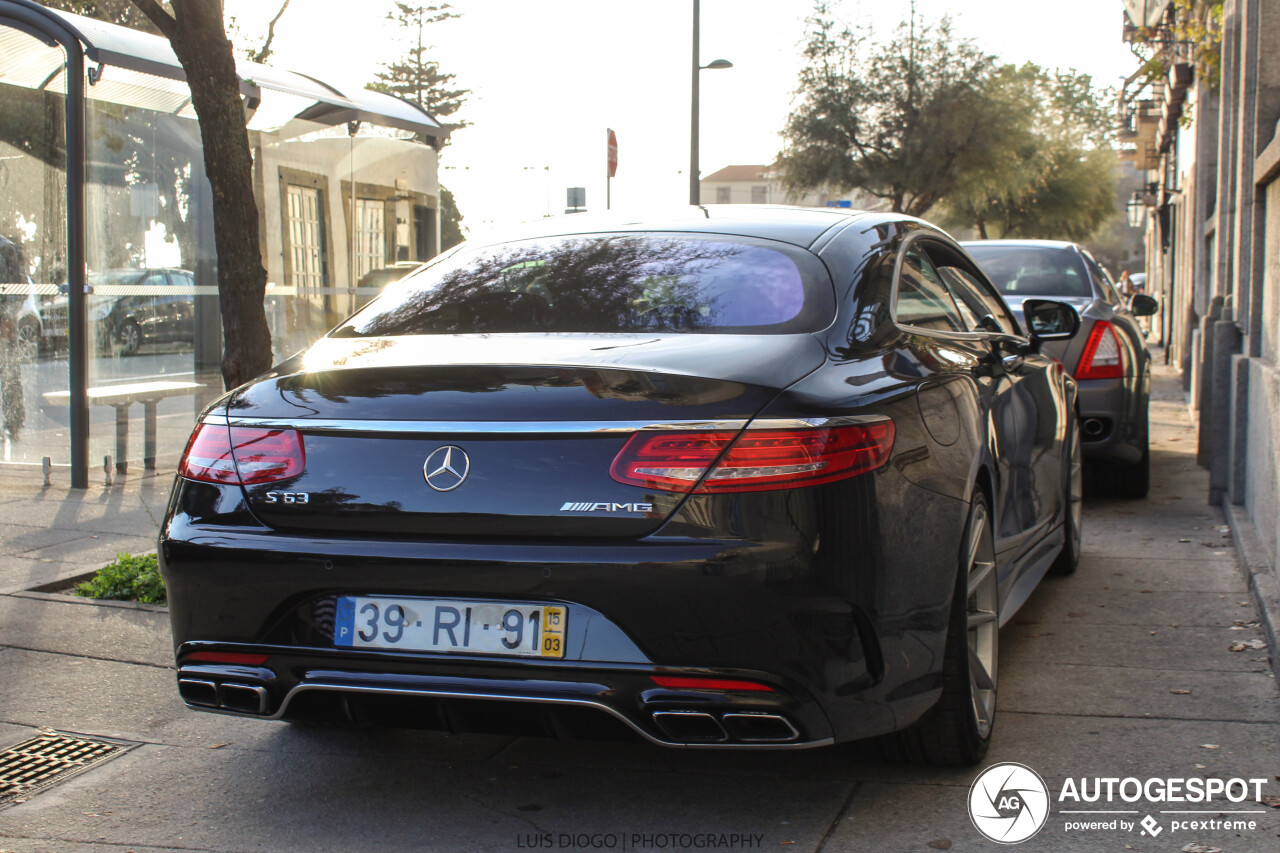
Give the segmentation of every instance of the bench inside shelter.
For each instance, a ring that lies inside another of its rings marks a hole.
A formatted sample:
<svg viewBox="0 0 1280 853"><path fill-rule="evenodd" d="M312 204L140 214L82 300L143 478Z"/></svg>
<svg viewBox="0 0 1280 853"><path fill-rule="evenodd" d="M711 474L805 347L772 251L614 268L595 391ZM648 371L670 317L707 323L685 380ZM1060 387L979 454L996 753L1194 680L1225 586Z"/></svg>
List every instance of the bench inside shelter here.
<svg viewBox="0 0 1280 853"><path fill-rule="evenodd" d="M142 403L144 411L144 468L150 470L155 469L156 443L156 411L158 402L164 398L190 395L205 387L202 383L177 381L149 381L87 388L87 400L92 405L109 405L116 409L116 473L127 474L129 420L128 411L133 403ZM68 405L70 397L69 390L48 392L43 395L48 402L55 405Z"/></svg>

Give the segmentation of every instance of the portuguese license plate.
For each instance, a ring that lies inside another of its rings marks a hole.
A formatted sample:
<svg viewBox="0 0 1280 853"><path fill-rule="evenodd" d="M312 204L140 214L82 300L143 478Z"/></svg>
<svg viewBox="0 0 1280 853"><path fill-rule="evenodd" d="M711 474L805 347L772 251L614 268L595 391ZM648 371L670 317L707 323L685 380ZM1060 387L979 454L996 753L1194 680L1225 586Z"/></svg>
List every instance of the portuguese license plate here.
<svg viewBox="0 0 1280 853"><path fill-rule="evenodd" d="M387 598L345 596L338 597L333 642L338 647L502 655L559 659L564 656L567 615L565 606L554 605L404 598Z"/></svg>

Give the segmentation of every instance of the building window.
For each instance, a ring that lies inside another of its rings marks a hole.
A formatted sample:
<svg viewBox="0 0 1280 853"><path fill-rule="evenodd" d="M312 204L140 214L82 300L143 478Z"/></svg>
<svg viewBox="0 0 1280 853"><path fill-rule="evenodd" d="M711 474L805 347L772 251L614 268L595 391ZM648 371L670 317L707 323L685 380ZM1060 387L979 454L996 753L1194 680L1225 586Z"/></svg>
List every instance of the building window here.
<svg viewBox="0 0 1280 853"><path fill-rule="evenodd" d="M716 187L716 203L721 204L726 204L731 202L731 187Z"/></svg>
<svg viewBox="0 0 1280 853"><path fill-rule="evenodd" d="M385 215L386 205L382 200L357 199L356 206L357 223L356 230L356 263L355 276L357 280L367 273L385 266L385 248L386 242Z"/></svg>
<svg viewBox="0 0 1280 853"><path fill-rule="evenodd" d="M767 202L767 186L753 186L751 189L751 200L753 204L763 204Z"/></svg>
<svg viewBox="0 0 1280 853"><path fill-rule="evenodd" d="M318 293L324 284L323 253L323 215L319 189L296 186L287 186L288 229L292 259L292 280L288 283L298 288L298 293Z"/></svg>

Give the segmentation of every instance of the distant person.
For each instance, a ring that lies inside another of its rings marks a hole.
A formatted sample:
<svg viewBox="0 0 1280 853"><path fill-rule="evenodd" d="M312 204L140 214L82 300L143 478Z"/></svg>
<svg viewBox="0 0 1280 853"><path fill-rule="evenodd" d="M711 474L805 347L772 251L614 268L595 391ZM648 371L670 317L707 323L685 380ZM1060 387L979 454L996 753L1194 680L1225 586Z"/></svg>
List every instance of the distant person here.
<svg viewBox="0 0 1280 853"><path fill-rule="evenodd" d="M1121 294L1126 297L1130 297L1139 292L1128 271L1122 271L1117 287Z"/></svg>

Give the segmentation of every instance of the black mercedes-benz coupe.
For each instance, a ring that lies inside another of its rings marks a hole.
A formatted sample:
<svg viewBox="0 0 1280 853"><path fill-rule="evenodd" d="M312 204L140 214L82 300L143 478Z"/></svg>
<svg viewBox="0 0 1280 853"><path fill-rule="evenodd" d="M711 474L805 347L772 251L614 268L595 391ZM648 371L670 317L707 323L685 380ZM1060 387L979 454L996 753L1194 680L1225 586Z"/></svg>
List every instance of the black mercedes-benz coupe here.
<svg viewBox="0 0 1280 853"><path fill-rule="evenodd" d="M290 721L594 736L628 733L667 747L797 748L879 736L886 749L911 761L977 762L991 737L997 690L998 628L1023 604L1046 572L1074 570L1080 542L1080 449L1071 376L1040 351L1042 341L1070 338L1080 321L1071 307L1049 300L1025 302L1028 335L966 252L938 229L898 214L723 205L634 222L569 217L499 241L471 241L398 283L307 350L217 401L201 417L184 454L160 538L182 697L191 708Z"/></svg>

